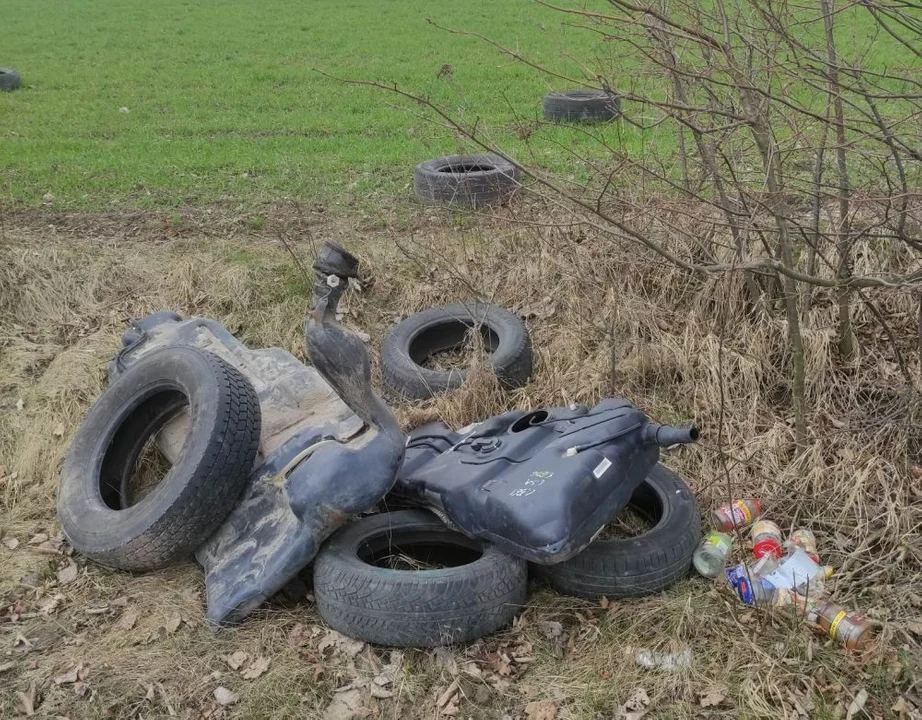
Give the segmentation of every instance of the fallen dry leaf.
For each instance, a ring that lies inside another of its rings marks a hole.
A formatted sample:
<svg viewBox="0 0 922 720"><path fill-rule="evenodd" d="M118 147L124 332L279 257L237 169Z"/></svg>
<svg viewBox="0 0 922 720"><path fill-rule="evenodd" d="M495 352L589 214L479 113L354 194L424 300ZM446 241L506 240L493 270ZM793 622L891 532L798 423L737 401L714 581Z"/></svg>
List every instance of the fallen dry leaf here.
<svg viewBox="0 0 922 720"><path fill-rule="evenodd" d="M162 627L166 630L167 633L171 634L176 632L182 623L182 619L179 613L173 613L165 622Z"/></svg>
<svg viewBox="0 0 922 720"><path fill-rule="evenodd" d="M912 619L905 624L908 630L918 636L922 637L922 617Z"/></svg>
<svg viewBox="0 0 922 720"><path fill-rule="evenodd" d="M538 627L542 634L548 639L552 639L559 638L563 632L563 626L560 622L554 621L538 621Z"/></svg>
<svg viewBox="0 0 922 720"><path fill-rule="evenodd" d="M39 545L49 540L49 536L45 533L36 533L29 541L29 545Z"/></svg>
<svg viewBox="0 0 922 720"><path fill-rule="evenodd" d="M650 699L646 691L642 688L635 688L628 697L625 703L616 710L615 716L615 720L640 720L645 716L648 711L650 703Z"/></svg>
<svg viewBox="0 0 922 720"><path fill-rule="evenodd" d="M5 672L15 667L15 662L11 661L4 663L0 664L0 673Z"/></svg>
<svg viewBox="0 0 922 720"><path fill-rule="evenodd" d="M215 688L213 695L218 704L224 706L232 705L238 702L240 698L240 696L227 688L222 686Z"/></svg>
<svg viewBox="0 0 922 720"><path fill-rule="evenodd" d="M58 437L62 437L65 431L65 427L63 423L58 423L55 427L53 431L53 436Z"/></svg>
<svg viewBox="0 0 922 720"><path fill-rule="evenodd" d="M135 626L139 618L139 611L134 608L127 608L122 614L117 624L117 627L123 630L128 631L132 630Z"/></svg>
<svg viewBox="0 0 922 720"><path fill-rule="evenodd" d="M241 650L237 650L230 655L224 656L222 658L232 670L237 670L242 667L249 657L247 653Z"/></svg>
<svg viewBox="0 0 922 720"><path fill-rule="evenodd" d="M335 693L323 716L323 720L357 720L366 716L365 710L363 707L363 696L361 691L357 689L350 689L350 690Z"/></svg>
<svg viewBox="0 0 922 720"><path fill-rule="evenodd" d="M868 693L865 689L861 689L856 695L849 706L846 715L846 720L850 720L863 711L866 702L868 698Z"/></svg>
<svg viewBox="0 0 922 720"><path fill-rule="evenodd" d="M365 647L365 643L359 640L355 640L347 637L333 630L329 630L325 636L320 641L318 645L318 651L321 653L328 649L333 649L334 653L340 654L344 656L354 657Z"/></svg>
<svg viewBox="0 0 922 720"><path fill-rule="evenodd" d="M256 679L266 672L270 664L271 659L267 657L260 657L253 660L242 672L242 678L249 680Z"/></svg>
<svg viewBox="0 0 922 720"><path fill-rule="evenodd" d="M557 713L557 707L555 703L549 700L529 702L524 709L525 714L528 720L555 720Z"/></svg>
<svg viewBox="0 0 922 720"><path fill-rule="evenodd" d="M76 666L69 671L55 677L53 681L55 685L70 684L76 683L80 679L83 668L82 664Z"/></svg>
<svg viewBox="0 0 922 720"><path fill-rule="evenodd" d="M65 598L62 594L56 594L45 597L41 600L38 605L39 612L44 615L50 615L54 613L60 604Z"/></svg>
<svg viewBox="0 0 922 720"><path fill-rule="evenodd" d="M11 537L5 537L2 542L9 550L15 550L20 544L18 539L14 537L10 536Z"/></svg>
<svg viewBox="0 0 922 720"><path fill-rule="evenodd" d="M78 566L72 561L68 561L68 564L57 572L57 579L60 585L65 585L70 583L77 579L78 573Z"/></svg>
<svg viewBox="0 0 922 720"><path fill-rule="evenodd" d="M16 407L17 411L22 411L24 407L24 400L21 398L19 398L16 403Z"/></svg>
<svg viewBox="0 0 922 720"><path fill-rule="evenodd" d="M28 716L32 716L35 712L38 706L36 695L35 685L33 683L27 693L21 692L16 692L17 702L17 708L21 714Z"/></svg>
<svg viewBox="0 0 922 720"><path fill-rule="evenodd" d="M700 694L700 704L702 708L713 707L719 706L726 698L728 690L726 686L722 685L715 685L706 692Z"/></svg>
<svg viewBox="0 0 922 720"><path fill-rule="evenodd" d="M896 713L900 717L904 717L909 715L914 712L915 708L911 704L906 701L905 697L901 696L891 708L892 712Z"/></svg>

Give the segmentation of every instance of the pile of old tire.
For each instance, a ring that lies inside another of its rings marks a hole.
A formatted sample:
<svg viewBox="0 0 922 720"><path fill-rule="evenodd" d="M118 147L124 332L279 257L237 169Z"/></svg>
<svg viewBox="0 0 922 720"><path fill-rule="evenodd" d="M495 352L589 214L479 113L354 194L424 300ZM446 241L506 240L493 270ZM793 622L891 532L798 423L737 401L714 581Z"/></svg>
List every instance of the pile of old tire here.
<svg viewBox="0 0 922 720"><path fill-rule="evenodd" d="M466 368L443 370L426 367L427 361L439 353L465 348L471 332L480 332L489 365L504 386L511 388L520 387L528 381L533 369L532 345L527 328L520 318L502 307L484 302L470 302L428 309L410 316L395 326L384 339L380 355L380 365L384 384L390 393L400 398L424 400L444 391L458 388L465 382L468 372Z"/></svg>
<svg viewBox="0 0 922 720"><path fill-rule="evenodd" d="M234 508L243 491L256 457L261 426L260 406L253 386L239 371L214 354L194 348L176 346L153 351L137 361L101 394L76 432L60 476L57 513L65 536L75 550L105 566L132 571L157 569L193 553L213 533ZM148 443L171 420L184 411L189 411L190 427L184 451L156 486L142 497L131 484L136 467Z"/></svg>
<svg viewBox="0 0 922 720"><path fill-rule="evenodd" d="M602 122L616 118L620 113L620 100L618 96L606 90L594 89L572 89L555 91L546 94L543 99L543 108L545 119L556 122Z"/></svg>
<svg viewBox="0 0 922 720"><path fill-rule="evenodd" d="M19 73L15 69L9 68L0 68L0 91L11 91L19 87L21 82Z"/></svg>
<svg viewBox="0 0 922 720"><path fill-rule="evenodd" d="M468 641L510 625L526 600L528 567L524 560L499 553L487 543L469 538L447 527L439 518L424 510L379 513L356 521L335 533L325 544L315 559L313 581L318 611L326 623L344 635L381 645L425 647ZM629 508L647 520L649 530L633 537L596 540L575 557L556 565L530 567L532 574L563 594L592 599L636 597L662 591L687 573L700 535L700 517L693 493L680 478L660 464L635 492Z"/></svg>
<svg viewBox="0 0 922 720"><path fill-rule="evenodd" d="M442 157L419 163L414 170L414 187L418 199L425 204L446 205L461 208L477 208L506 203L521 186L519 169L501 155L489 154L455 155Z"/></svg>

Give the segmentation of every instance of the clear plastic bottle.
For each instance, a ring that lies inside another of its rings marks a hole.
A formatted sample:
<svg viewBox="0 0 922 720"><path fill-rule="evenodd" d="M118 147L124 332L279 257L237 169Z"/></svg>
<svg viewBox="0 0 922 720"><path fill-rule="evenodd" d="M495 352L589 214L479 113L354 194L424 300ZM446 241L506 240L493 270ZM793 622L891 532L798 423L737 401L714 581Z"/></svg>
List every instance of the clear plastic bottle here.
<svg viewBox="0 0 922 720"><path fill-rule="evenodd" d="M736 500L731 503L722 505L712 512L712 520L715 528L720 531L727 532L737 528L746 527L759 517L762 512L762 504L758 499L749 498Z"/></svg>
<svg viewBox="0 0 922 720"><path fill-rule="evenodd" d="M698 573L709 578L717 577L724 568L731 549L733 540L732 536L723 533L712 531L705 536L694 553L692 560L693 565Z"/></svg>
<svg viewBox="0 0 922 720"><path fill-rule="evenodd" d="M842 606L827 600L821 600L807 607L806 618L807 622L812 625L850 649L861 649L865 647L871 638L871 626L864 618L852 613Z"/></svg>

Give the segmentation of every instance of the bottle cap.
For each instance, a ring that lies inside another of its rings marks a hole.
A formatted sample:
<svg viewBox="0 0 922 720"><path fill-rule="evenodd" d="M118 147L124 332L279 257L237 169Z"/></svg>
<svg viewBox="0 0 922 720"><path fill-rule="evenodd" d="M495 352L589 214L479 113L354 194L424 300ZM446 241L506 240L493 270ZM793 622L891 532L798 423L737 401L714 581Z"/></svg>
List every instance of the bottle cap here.
<svg viewBox="0 0 922 720"><path fill-rule="evenodd" d="M780 558L782 554L782 548L780 543L777 539L769 537L770 538L764 538L755 543L753 547L753 552L756 558L760 558L768 554L772 554L776 557Z"/></svg>

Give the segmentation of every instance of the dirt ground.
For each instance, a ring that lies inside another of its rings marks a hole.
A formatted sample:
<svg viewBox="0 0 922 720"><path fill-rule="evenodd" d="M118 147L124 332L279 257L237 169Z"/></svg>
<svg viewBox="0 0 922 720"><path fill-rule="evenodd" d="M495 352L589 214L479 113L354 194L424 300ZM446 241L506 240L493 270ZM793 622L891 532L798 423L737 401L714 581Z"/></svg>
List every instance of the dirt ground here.
<svg viewBox="0 0 922 720"><path fill-rule="evenodd" d="M353 225L304 208L274 213L263 228L215 209L174 216L21 213L4 218L0 244L0 716L91 718L522 718L527 720L664 717L825 718L918 718L922 703L922 490L917 396L905 389L892 349L869 312L855 312L863 353L855 367L839 368L832 358L834 307L820 292L805 323L812 443L805 457L794 462L783 317L753 319L744 309L739 279L692 279L635 250L592 237L579 225L528 226L495 219L468 220L440 214L374 218ZM56 477L70 437L104 384L105 368L129 319L161 308L218 319L250 346L280 345L303 357L301 333L309 287L288 249L308 267L317 244L327 238L344 244L362 257L368 290L346 296L344 323L370 333L372 350L396 319L426 306L481 295L516 310L529 323L536 351L536 374L527 388L503 394L485 379L429 404L396 408L407 428L438 416L458 425L510 408L595 401L601 396L622 393L663 423L695 420L704 432L700 445L666 455L664 462L688 479L704 512L729 496L759 495L781 527L812 526L824 561L836 567L831 594L874 621L876 641L865 653L848 652L805 628L790 612L745 609L720 586L691 575L663 594L637 600L594 603L558 596L536 584L512 629L465 646L398 653L349 641L325 629L308 598L267 606L236 628L213 632L204 624L201 571L193 563L135 577L90 565L63 545L55 517ZM916 378L915 308L906 296L878 296ZM647 669L634 660L638 649L689 653L690 662L675 669Z"/></svg>

